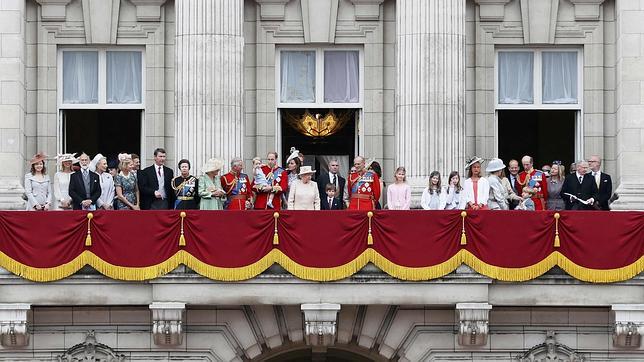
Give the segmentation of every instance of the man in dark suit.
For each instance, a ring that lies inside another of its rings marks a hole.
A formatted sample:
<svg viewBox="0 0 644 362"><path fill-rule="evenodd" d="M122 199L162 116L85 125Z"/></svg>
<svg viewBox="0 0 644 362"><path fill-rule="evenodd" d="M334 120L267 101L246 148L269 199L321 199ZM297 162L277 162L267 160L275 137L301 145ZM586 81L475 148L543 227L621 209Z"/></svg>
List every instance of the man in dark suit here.
<svg viewBox="0 0 644 362"><path fill-rule="evenodd" d="M585 172L588 170L588 162L584 161L579 161L577 164L577 170L574 174L569 174L564 181L560 194L565 203L565 210L591 210L596 209L592 206L597 198L597 187L593 177ZM581 200L585 200L589 201L588 205L584 204ZM573 195L572 197L568 195Z"/></svg>
<svg viewBox="0 0 644 362"><path fill-rule="evenodd" d="M101 195L101 189L99 175L89 170L89 165L90 161L89 157L86 153L82 153L79 158L79 162L81 168L70 176L70 180L68 192L72 201L72 208L75 210L96 210L96 203Z"/></svg>
<svg viewBox="0 0 644 362"><path fill-rule="evenodd" d="M336 193L335 185L330 183L325 185L325 194L320 195L320 210L342 210L342 203L339 198L335 197Z"/></svg>
<svg viewBox="0 0 644 362"><path fill-rule="evenodd" d="M610 210L609 205L609 201L612 196L612 181L611 176L607 174L600 171L601 166L602 162L600 157L596 155L592 155L588 161L592 176L598 189L597 196L596 200L600 209L606 211Z"/></svg>
<svg viewBox="0 0 644 362"><path fill-rule="evenodd" d="M512 191L514 195L518 195L520 198L521 194L517 194L518 187L519 167L519 163L517 159L513 159L508 162L509 180ZM509 209L513 211L520 202L512 197L509 202Z"/></svg>
<svg viewBox="0 0 644 362"><path fill-rule="evenodd" d="M343 201L345 196L345 191L346 179L339 175L339 163L337 159L333 159L329 161L328 166L329 172L321 172L321 173L317 182L319 190L320 196L322 199L325 194L325 188L327 184L334 184L336 192L336 197L340 202L342 210L345 204Z"/></svg>
<svg viewBox="0 0 644 362"><path fill-rule="evenodd" d="M141 200L141 210L156 210L171 209L174 204L174 191L172 188L173 170L164 166L166 158L166 151L162 148L157 148L154 152L154 164L138 172L137 171L138 184Z"/></svg>

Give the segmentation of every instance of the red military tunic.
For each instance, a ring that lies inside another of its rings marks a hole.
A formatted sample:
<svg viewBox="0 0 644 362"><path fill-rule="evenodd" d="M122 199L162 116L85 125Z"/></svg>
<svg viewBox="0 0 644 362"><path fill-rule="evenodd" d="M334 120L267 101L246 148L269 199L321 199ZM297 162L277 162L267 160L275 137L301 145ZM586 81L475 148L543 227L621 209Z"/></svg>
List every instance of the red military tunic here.
<svg viewBox="0 0 644 362"><path fill-rule="evenodd" d="M240 173L239 175L229 172L221 177L221 184L227 196L227 200L224 206L226 210L246 210L246 201L251 200L252 196L249 179L246 174Z"/></svg>
<svg viewBox="0 0 644 362"><path fill-rule="evenodd" d="M535 205L535 211L541 210L545 210L547 198L548 198L547 179L545 175L542 171L536 170L533 168L528 174L525 170L518 175L517 186L517 192L520 197L524 188L527 187L533 188L537 193L531 198Z"/></svg>
<svg viewBox="0 0 644 362"><path fill-rule="evenodd" d="M272 169L266 165L262 165L261 169L266 178L271 184L273 186L274 194L272 203L275 210L281 210L282 195L288 188L288 173L280 167L276 167ZM255 186L254 180L253 180L251 189L255 192L256 196L254 208L262 210L267 209L267 203L270 192L261 192L256 188L262 187L259 185Z"/></svg>
<svg viewBox="0 0 644 362"><path fill-rule="evenodd" d="M375 204L380 197L381 192L380 187L380 181L378 175L372 171L367 171L362 174L354 172L350 174L347 181L348 189L348 194L350 201L348 210L375 210Z"/></svg>

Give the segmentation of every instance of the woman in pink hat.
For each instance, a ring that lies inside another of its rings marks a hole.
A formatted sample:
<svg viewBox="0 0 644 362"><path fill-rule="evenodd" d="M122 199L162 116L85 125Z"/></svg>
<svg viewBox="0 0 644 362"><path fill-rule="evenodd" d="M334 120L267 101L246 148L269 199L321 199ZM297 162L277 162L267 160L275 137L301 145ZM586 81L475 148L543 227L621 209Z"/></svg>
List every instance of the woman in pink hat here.
<svg viewBox="0 0 644 362"><path fill-rule="evenodd" d="M52 198L52 187L50 179L46 172L45 162L46 156L43 152L39 152L30 160L31 166L30 172L25 175L25 192L27 199L26 211L46 211L50 209Z"/></svg>

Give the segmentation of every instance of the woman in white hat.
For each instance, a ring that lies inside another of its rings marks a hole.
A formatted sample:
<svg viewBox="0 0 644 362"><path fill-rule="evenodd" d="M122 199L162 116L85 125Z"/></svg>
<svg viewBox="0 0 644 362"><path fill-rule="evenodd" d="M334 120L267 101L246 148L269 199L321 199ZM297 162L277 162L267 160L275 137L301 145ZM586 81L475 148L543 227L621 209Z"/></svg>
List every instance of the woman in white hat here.
<svg viewBox="0 0 644 362"><path fill-rule="evenodd" d="M509 210L508 192L501 179L505 166L502 160L497 158L490 161L485 171L490 175L487 177L490 186L488 204L489 209L494 210Z"/></svg>
<svg viewBox="0 0 644 362"><path fill-rule="evenodd" d="M75 154L68 153L66 154L60 154L56 157L58 166L59 164L60 170L54 174L53 189L53 210L72 210L71 198L69 195L69 190L70 176L72 173L72 165L79 161L75 158Z"/></svg>
<svg viewBox="0 0 644 362"><path fill-rule="evenodd" d="M49 176L46 172L45 161L47 156L43 153L39 152L30 161L31 166L30 171L25 176L25 194L27 198L27 202L26 211L45 211L49 210L52 199L52 187Z"/></svg>
<svg viewBox="0 0 644 362"><path fill-rule="evenodd" d="M198 182L199 188L198 192L201 199L200 204L200 210L223 210L223 202L226 195L221 185L221 179L218 175L223 167L223 161L215 158L210 158L202 168L203 175L200 177Z"/></svg>
<svg viewBox="0 0 644 362"><path fill-rule="evenodd" d="M301 166L299 174L300 179L293 182L290 187L288 201L288 210L320 210L320 197L318 188L316 182L312 181L312 175L316 172L309 166Z"/></svg>
<svg viewBox="0 0 644 362"><path fill-rule="evenodd" d="M488 209L487 205L489 196L490 187L487 179L481 176L481 164L485 161L479 157L473 157L467 161L466 166L468 177L464 182L463 187L463 208L474 210Z"/></svg>

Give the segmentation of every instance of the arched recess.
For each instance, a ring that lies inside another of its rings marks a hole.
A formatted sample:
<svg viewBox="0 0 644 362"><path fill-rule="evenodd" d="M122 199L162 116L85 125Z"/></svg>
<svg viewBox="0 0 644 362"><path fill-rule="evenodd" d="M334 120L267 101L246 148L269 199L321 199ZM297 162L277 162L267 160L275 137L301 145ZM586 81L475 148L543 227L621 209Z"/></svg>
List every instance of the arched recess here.
<svg viewBox="0 0 644 362"><path fill-rule="evenodd" d="M383 362L390 361L373 351L354 345L337 345L330 347L314 347L302 344L290 344L269 351L252 359L251 362L291 362L307 360L314 361L318 360L328 362Z"/></svg>

